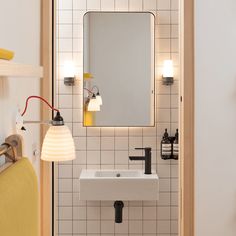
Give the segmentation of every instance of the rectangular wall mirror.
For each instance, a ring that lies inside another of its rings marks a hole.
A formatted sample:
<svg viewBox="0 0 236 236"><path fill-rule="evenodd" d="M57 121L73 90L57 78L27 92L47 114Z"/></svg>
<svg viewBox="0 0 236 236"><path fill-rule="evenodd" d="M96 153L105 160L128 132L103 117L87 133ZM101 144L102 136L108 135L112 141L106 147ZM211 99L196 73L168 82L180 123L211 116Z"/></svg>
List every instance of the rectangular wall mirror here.
<svg viewBox="0 0 236 236"><path fill-rule="evenodd" d="M84 107L83 122L84 126L101 127L139 127L154 126L155 107L154 80L155 82L154 67L154 61L155 51L154 47L155 33L155 18L153 14L148 12L87 12L84 16L84 34L83 38L84 48L84 59L83 66L84 76L83 80L84 92Z"/></svg>

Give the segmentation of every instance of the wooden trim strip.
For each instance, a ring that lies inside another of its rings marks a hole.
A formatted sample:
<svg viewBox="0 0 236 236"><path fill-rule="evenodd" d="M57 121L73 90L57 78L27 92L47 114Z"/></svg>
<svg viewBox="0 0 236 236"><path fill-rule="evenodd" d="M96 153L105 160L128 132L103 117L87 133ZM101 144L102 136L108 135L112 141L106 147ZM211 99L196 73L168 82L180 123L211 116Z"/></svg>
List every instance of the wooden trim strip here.
<svg viewBox="0 0 236 236"><path fill-rule="evenodd" d="M180 27L180 39L181 71L181 85L180 92L182 101L180 107L180 133L181 137L180 159L180 188L181 192L180 203L180 236L194 236L194 0L181 0L180 15L181 20Z"/></svg>
<svg viewBox="0 0 236 236"><path fill-rule="evenodd" d="M44 78L41 82L41 96L43 97L52 104L52 1L45 0L41 0L41 64L44 69ZM41 209L41 236L51 236L52 228L52 211L51 206L52 204L51 199L52 201L51 167L51 163L49 162L41 161L40 169L40 179ZM41 120L47 120L51 119L52 114L51 110L44 106L41 106ZM48 128L49 127L41 126L41 143Z"/></svg>

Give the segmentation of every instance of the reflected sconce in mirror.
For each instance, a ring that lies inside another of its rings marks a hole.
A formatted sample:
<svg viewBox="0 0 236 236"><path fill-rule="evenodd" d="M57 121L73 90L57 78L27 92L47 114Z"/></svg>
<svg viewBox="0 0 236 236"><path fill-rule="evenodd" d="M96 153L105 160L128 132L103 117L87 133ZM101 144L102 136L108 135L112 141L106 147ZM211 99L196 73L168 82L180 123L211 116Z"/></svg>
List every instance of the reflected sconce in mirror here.
<svg viewBox="0 0 236 236"><path fill-rule="evenodd" d="M102 98L100 94L99 89L97 86L93 86L92 91L95 87L97 89L96 98L98 104L100 105L104 104L102 102Z"/></svg>
<svg viewBox="0 0 236 236"><path fill-rule="evenodd" d="M92 91L95 87L97 90L96 96L95 93L86 88L83 89L89 92L88 93L92 95L91 98L89 95L86 102L85 103L87 106L87 111L91 111L93 112L100 111L100 107L102 104L102 99L97 86L94 86L92 89Z"/></svg>
<svg viewBox="0 0 236 236"><path fill-rule="evenodd" d="M73 61L66 61L64 65L64 84L67 86L74 86L75 82L75 66Z"/></svg>
<svg viewBox="0 0 236 236"><path fill-rule="evenodd" d="M95 94L93 94L91 98L89 100L87 110L90 111L100 111L100 104L98 102Z"/></svg>
<svg viewBox="0 0 236 236"><path fill-rule="evenodd" d="M164 85L172 85L174 81L173 78L174 80L173 65L173 61L171 60L165 60L163 66L163 68L162 81Z"/></svg>
<svg viewBox="0 0 236 236"><path fill-rule="evenodd" d="M41 158L43 160L52 162L56 161L58 162L63 161L67 161L75 159L75 147L73 138L71 133L68 127L64 124L64 120L60 114L60 111L52 106L43 98L39 96L31 96L27 98L24 110L17 119L16 123L18 127L22 130L26 130L23 124L46 124L51 125L47 132L43 141L42 147ZM47 121L24 121L23 118L27 110L29 100L34 98L35 99L39 99L49 106L50 110L56 111L56 115L53 120Z"/></svg>

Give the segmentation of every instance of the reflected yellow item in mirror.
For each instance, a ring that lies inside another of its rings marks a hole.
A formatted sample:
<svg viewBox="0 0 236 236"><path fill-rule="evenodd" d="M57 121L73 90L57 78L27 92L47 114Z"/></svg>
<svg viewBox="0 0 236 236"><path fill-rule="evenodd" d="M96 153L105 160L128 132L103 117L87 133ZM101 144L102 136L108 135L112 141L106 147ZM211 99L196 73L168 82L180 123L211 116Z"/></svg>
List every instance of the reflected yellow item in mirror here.
<svg viewBox="0 0 236 236"><path fill-rule="evenodd" d="M93 113L95 112L86 111L88 110L84 109L84 125L87 126L93 126L94 122L93 123L94 119L94 114Z"/></svg>
<svg viewBox="0 0 236 236"><path fill-rule="evenodd" d="M9 60L13 59L14 55L14 52L12 51L0 48L0 59Z"/></svg>
<svg viewBox="0 0 236 236"><path fill-rule="evenodd" d="M91 79L93 78L93 75L90 73L84 73L83 76L84 80Z"/></svg>

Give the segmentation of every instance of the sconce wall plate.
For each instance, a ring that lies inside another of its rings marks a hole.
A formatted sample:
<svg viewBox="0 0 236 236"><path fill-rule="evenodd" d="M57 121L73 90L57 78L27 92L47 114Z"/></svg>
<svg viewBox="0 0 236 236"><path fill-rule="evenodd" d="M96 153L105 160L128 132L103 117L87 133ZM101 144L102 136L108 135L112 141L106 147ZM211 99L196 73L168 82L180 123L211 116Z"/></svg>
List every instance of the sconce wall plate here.
<svg viewBox="0 0 236 236"><path fill-rule="evenodd" d="M172 85L174 81L173 77L162 77L162 81L163 85Z"/></svg>
<svg viewBox="0 0 236 236"><path fill-rule="evenodd" d="M74 86L75 84L75 77L64 77L64 84L67 86Z"/></svg>

